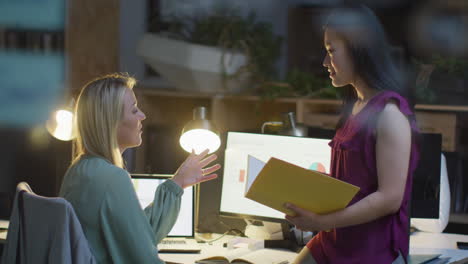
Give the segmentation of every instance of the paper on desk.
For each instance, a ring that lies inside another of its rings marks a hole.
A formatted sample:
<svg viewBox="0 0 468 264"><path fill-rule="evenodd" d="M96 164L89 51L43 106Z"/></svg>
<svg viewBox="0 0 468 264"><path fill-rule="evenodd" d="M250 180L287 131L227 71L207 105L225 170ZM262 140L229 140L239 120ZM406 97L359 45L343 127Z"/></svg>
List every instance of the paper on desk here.
<svg viewBox="0 0 468 264"><path fill-rule="evenodd" d="M297 253L285 250L275 249L261 249L253 251L249 254L243 256L239 259L248 261L251 263L260 264L283 263L292 263L296 257Z"/></svg>
<svg viewBox="0 0 468 264"><path fill-rule="evenodd" d="M219 254L210 256L205 255L194 263L207 263L210 261L215 261L212 263L217 263L217 261L226 261L229 263L233 263L237 262L257 264L286 263L292 263L296 257L297 253L285 250L275 249L268 249L250 250L247 248L238 248L231 250L226 250L226 249L219 251Z"/></svg>
<svg viewBox="0 0 468 264"><path fill-rule="evenodd" d="M441 254L440 258L450 257L450 261L455 261L463 259L468 257L468 250L447 249L441 248L417 248L411 247L410 250L410 255L419 254Z"/></svg>
<svg viewBox="0 0 468 264"><path fill-rule="evenodd" d="M418 264L429 263L429 261L439 258L442 255L440 254L410 254L409 260L409 264Z"/></svg>
<svg viewBox="0 0 468 264"><path fill-rule="evenodd" d="M8 228L9 225L9 221L5 220L0 220L0 228Z"/></svg>

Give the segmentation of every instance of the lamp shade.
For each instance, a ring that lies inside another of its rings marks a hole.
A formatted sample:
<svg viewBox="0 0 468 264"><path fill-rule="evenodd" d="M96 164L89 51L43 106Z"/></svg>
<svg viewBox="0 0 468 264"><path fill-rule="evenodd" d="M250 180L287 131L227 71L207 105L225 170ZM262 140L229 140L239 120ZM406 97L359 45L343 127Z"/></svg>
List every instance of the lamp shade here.
<svg viewBox="0 0 468 264"><path fill-rule="evenodd" d="M286 112L288 113L283 113L283 128L279 132L280 135L303 137L307 136L307 127L302 124L300 124L296 122L295 113L293 112Z"/></svg>
<svg viewBox="0 0 468 264"><path fill-rule="evenodd" d="M209 148L209 154L215 151L219 148L221 143L218 131L212 121L208 120L206 117L206 113L207 111L205 107L198 107L193 110L193 119L183 128L181 137L179 141L181 146L185 151L190 152L193 150L198 154L204 150Z"/></svg>
<svg viewBox="0 0 468 264"><path fill-rule="evenodd" d="M296 122L295 113L293 112L287 112L282 114L283 117L283 121L268 121L263 123L261 130L262 133L265 133L265 127L270 126L276 127L280 127L280 130L276 129L277 134L281 135L292 136L303 137L307 136L308 132L308 128L304 125Z"/></svg>

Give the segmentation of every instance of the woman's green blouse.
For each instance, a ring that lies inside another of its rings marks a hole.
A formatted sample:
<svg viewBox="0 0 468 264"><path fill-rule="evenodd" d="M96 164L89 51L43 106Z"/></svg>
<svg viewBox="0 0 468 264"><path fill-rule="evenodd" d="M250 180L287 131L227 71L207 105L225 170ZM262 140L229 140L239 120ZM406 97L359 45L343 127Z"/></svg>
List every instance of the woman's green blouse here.
<svg viewBox="0 0 468 264"><path fill-rule="evenodd" d="M91 249L98 263L164 263L157 255L157 245L169 232L173 226L178 216L183 189L171 180L167 180L155 190L153 203L143 210L138 200L129 174L126 170L122 169L99 157L84 157L68 170L64 177L59 196L63 197L71 203L79 219Z"/></svg>

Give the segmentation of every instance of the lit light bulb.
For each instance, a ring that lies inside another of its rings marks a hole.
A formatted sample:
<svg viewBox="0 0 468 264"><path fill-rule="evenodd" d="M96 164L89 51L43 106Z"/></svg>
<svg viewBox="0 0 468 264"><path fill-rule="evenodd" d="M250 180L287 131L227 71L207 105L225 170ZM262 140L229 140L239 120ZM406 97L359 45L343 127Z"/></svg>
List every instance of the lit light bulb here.
<svg viewBox="0 0 468 264"><path fill-rule="evenodd" d="M220 146L221 142L219 136L215 133L209 130L203 129L193 129L184 133L180 138L180 144L184 150L188 152L192 152L192 148L196 154L202 153L201 152L206 149L209 149L209 153L215 152Z"/></svg>
<svg viewBox="0 0 468 264"><path fill-rule="evenodd" d="M49 121L48 121L46 125L47 129L51 135L60 140L64 141L68 141L74 138L73 127L73 112L66 110L59 110L53 113L53 118Z"/></svg>

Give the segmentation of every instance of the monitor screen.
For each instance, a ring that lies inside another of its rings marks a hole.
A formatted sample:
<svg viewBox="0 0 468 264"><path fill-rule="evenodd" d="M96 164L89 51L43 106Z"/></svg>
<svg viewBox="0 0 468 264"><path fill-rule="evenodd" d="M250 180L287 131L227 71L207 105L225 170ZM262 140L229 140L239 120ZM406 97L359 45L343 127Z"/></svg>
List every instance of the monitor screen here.
<svg viewBox="0 0 468 264"><path fill-rule="evenodd" d="M286 136L262 134L235 132L228 132L226 146L223 169L224 168L221 196L220 211L220 215L246 218L276 222L285 222L284 213L268 207L244 197L245 190L248 155L251 155L265 162L271 157L275 157L297 165L306 168L317 170L322 172L329 173L331 153L331 149L328 145L330 139L313 138Z"/></svg>
<svg viewBox="0 0 468 264"><path fill-rule="evenodd" d="M167 237L194 237L195 223L195 197L194 186L185 188L182 197L179 215L175 224L169 233ZM157 186L165 181L173 175L137 174L131 174L132 180L140 204L143 209L153 202L154 197Z"/></svg>
<svg viewBox="0 0 468 264"><path fill-rule="evenodd" d="M441 168L442 136L441 134L421 133L419 141L420 145L420 158L417 169L413 175L412 200L411 203L411 218L439 218L440 186Z"/></svg>

